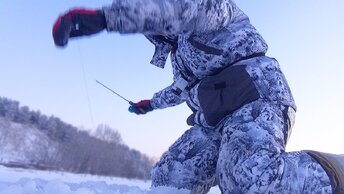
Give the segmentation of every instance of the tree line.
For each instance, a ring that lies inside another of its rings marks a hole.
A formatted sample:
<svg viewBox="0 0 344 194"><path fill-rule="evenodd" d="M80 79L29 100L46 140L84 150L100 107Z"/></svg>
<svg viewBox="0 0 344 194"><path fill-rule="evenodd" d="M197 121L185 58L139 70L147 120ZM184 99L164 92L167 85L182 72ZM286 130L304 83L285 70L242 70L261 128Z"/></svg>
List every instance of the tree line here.
<svg viewBox="0 0 344 194"><path fill-rule="evenodd" d="M47 116L38 111L33 111L27 106L20 106L20 102L3 97L0 97L0 116L12 122L18 123L32 127L38 130L46 135L50 141L57 144L58 150L53 154L41 154L37 160L41 165L45 165L60 170L65 170L78 173L87 173L100 175L115 176L130 178L145 179L149 179L149 172L153 164L153 160L146 155L136 150L130 148L123 143L121 136L119 132L106 125L99 125L94 133L90 134L90 132L80 129L64 122L56 116Z"/></svg>

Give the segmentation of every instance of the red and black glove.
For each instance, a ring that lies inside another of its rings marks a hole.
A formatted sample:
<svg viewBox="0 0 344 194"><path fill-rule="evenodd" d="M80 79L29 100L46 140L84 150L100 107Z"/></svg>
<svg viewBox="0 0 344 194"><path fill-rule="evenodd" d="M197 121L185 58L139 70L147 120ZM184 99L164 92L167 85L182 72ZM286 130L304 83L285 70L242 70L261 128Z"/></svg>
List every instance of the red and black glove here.
<svg viewBox="0 0 344 194"><path fill-rule="evenodd" d="M129 112L135 113L138 114L146 114L148 112L152 111L153 109L150 103L150 100L141 100L140 102L136 103L131 103L133 102L129 103L132 105L129 108Z"/></svg>
<svg viewBox="0 0 344 194"><path fill-rule="evenodd" d="M93 10L80 8L76 8L70 10L66 13L58 17L58 18L54 24L52 31L53 36L54 40L56 46L66 46L69 38L73 37L77 37L87 35L91 35L100 32L106 28L106 24L105 17L102 10Z"/></svg>

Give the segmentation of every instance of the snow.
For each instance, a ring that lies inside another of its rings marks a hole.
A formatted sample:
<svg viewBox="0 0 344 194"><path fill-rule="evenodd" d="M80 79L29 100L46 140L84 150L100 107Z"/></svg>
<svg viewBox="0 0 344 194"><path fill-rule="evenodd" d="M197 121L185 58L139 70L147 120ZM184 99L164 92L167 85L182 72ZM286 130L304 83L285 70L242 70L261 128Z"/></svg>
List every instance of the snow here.
<svg viewBox="0 0 344 194"><path fill-rule="evenodd" d="M166 187L150 188L150 181L132 180L113 177L107 177L81 174L77 174L62 172L43 171L23 169L11 168L0 166L0 194L187 194L190 192L186 190L180 190ZM208 194L217 194L221 193L217 187L214 187Z"/></svg>

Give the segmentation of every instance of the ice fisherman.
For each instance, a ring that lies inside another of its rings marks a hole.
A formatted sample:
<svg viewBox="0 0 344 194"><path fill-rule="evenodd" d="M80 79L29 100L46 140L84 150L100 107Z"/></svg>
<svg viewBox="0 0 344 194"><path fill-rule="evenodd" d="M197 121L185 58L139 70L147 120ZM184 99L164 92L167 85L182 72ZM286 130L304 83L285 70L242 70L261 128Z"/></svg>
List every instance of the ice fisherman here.
<svg viewBox="0 0 344 194"><path fill-rule="evenodd" d="M152 186L167 186L187 189L196 194L207 193L212 186L218 185L224 194L237 193L344 193L344 156L310 151L286 152L285 147L293 125L296 108L291 91L276 59L264 55L268 48L267 44L250 22L248 17L242 12L232 0L114 0L112 5L96 9L74 8L61 15L53 25L53 35L56 46L66 46L70 38L95 34L101 31L118 32L122 34L139 33L147 37L155 46L155 52L151 63L163 69L167 58L170 54L174 77L173 83L155 94L151 99L132 104L130 110L138 114L144 114L152 110L166 108L186 102L193 112L186 122L191 126L163 155L151 171Z"/></svg>

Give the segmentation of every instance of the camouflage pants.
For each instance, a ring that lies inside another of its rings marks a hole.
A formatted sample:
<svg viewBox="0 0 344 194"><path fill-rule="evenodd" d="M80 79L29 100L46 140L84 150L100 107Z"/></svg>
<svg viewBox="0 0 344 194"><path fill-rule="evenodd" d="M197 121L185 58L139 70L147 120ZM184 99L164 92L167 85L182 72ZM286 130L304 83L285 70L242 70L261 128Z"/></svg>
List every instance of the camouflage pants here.
<svg viewBox="0 0 344 194"><path fill-rule="evenodd" d="M194 126L183 134L169 149L166 153L164 153L159 162L156 164L151 173L152 177L152 186L169 186L179 188L189 189L193 193L198 194L207 193L212 186L216 185L215 178L216 167L219 151L221 136L219 132L205 129L199 126Z"/></svg>
<svg viewBox="0 0 344 194"><path fill-rule="evenodd" d="M211 186L217 182L223 194L236 193L332 193L329 179L322 167L308 155L304 152L284 152L288 134L288 121L284 113L284 107L262 100L258 100L244 106L236 111L229 117L223 123L222 133L195 126L189 130L174 144L169 149L163 156L153 169L152 174L153 186L160 186L162 185L189 189L194 193L207 193Z"/></svg>
<svg viewBox="0 0 344 194"><path fill-rule="evenodd" d="M287 122L283 113L283 107L259 100L246 105L234 113L231 117L227 119L224 125L219 157L217 165L217 173L221 190L224 194L235 193L320 193L331 193L331 188L329 178L321 166L308 155L304 152L285 152L285 148L288 131Z"/></svg>

